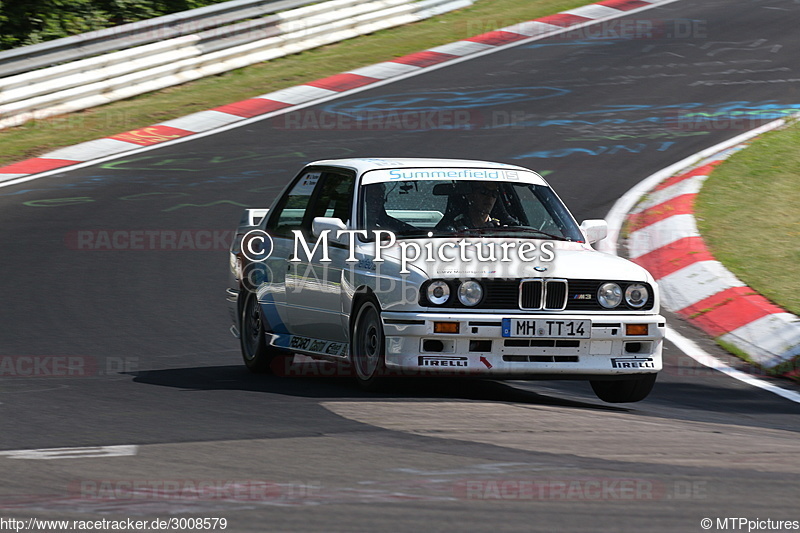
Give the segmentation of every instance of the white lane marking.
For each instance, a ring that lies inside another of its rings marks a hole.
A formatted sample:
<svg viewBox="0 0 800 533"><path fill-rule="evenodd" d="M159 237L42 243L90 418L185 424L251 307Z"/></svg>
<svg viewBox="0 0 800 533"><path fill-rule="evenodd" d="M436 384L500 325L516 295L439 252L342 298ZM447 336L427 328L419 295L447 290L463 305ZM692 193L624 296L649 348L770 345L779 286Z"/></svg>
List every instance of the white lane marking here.
<svg viewBox="0 0 800 533"><path fill-rule="evenodd" d="M538 471L553 470L554 466L548 463L515 463L493 463L479 464L462 468L442 470L426 470L414 468L395 468L388 470L392 472L397 472L419 476L459 476L463 475L498 474L507 474L518 472ZM578 467L571 465L558 465L558 469L573 469ZM375 482L369 482L363 481L359 483L366 484Z"/></svg>
<svg viewBox="0 0 800 533"><path fill-rule="evenodd" d="M11 173L7 174L0 174L0 182L8 181L18 179L16 178L22 177L29 176L29 174L21 173Z"/></svg>
<svg viewBox="0 0 800 533"><path fill-rule="evenodd" d="M4 456L10 459L39 460L70 459L133 456L137 454L138 449L138 445L119 445L115 446L77 447L34 449L22 450L0 451L0 456Z"/></svg>
<svg viewBox="0 0 800 533"><path fill-rule="evenodd" d="M800 393L782 388L738 370L731 367L719 359L706 352L691 340L683 336L668 326L667 329L667 339L685 354L704 366L717 370L733 378L753 386L770 392L794 402L800 403Z"/></svg>
<svg viewBox="0 0 800 533"><path fill-rule="evenodd" d="M253 123L305 108L322 104L329 101L401 81L405 79L452 66L511 48L560 34L578 30L591 25L636 14L640 12L667 5L681 0L647 0L656 3L627 11L621 11L615 16L595 20L562 28L553 25L554 31L498 46L470 55L461 57L416 71L349 90L341 92L283 109L242 120L210 130L152 145L141 147L122 154L104 155L92 160L61 168L0 182L0 188L14 185L99 164L104 162L135 155L148 151L198 139L237 128L247 126ZM534 27L535 20L527 26ZM268 98L271 93L259 97Z"/></svg>

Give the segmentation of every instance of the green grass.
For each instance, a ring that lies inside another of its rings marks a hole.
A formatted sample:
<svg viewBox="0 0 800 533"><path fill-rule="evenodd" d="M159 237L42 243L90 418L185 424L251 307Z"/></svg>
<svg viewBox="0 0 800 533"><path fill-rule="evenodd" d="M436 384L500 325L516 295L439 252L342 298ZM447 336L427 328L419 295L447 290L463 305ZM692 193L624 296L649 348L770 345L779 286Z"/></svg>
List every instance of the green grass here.
<svg viewBox="0 0 800 533"><path fill-rule="evenodd" d="M383 31L233 71L227 73L64 116L30 122L14 128L0 130L0 166L40 155L54 149L143 127L174 118L292 86L360 67L391 59L476 35L515 23L533 19L586 4L589 0L480 0L471 7L413 24Z"/></svg>
<svg viewBox="0 0 800 533"><path fill-rule="evenodd" d="M796 123L788 128L768 133L754 142L750 147L735 154L714 171L704 185L697 199L696 214L700 231L714 256L738 277L753 289L792 313L800 315L800 148L800 126Z"/></svg>
<svg viewBox="0 0 800 533"><path fill-rule="evenodd" d="M766 372L769 372L769 370L764 368L760 365L748 354L733 344L726 341L719 337L714 340L718 344L724 349L746 362L754 366L762 369Z"/></svg>

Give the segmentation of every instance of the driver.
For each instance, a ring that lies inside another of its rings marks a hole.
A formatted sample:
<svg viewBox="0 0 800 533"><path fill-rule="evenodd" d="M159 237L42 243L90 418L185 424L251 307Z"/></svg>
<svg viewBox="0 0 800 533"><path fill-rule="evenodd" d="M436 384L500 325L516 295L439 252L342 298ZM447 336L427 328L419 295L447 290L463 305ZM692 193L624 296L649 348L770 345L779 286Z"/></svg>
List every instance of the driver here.
<svg viewBox="0 0 800 533"><path fill-rule="evenodd" d="M455 231L471 228L486 228L497 227L501 225L500 220L491 216L492 211L501 192L497 183L481 181L467 182L468 193L452 195L449 199L447 211L441 221L437 224L436 230Z"/></svg>

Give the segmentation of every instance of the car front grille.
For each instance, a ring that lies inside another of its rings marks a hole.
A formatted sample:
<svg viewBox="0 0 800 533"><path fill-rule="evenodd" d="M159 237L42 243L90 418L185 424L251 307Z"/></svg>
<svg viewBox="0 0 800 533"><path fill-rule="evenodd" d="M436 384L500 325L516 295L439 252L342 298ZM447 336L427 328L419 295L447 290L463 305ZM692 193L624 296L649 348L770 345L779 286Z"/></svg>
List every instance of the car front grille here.
<svg viewBox="0 0 800 533"><path fill-rule="evenodd" d="M520 285L520 296L519 307L523 309L542 309L542 298L544 291L544 285L543 280L523 280Z"/></svg>
<svg viewBox="0 0 800 533"><path fill-rule="evenodd" d="M563 279L525 279L520 282L519 291L519 308L526 310L541 310L556 311L563 310L566 305L567 292L568 281Z"/></svg>

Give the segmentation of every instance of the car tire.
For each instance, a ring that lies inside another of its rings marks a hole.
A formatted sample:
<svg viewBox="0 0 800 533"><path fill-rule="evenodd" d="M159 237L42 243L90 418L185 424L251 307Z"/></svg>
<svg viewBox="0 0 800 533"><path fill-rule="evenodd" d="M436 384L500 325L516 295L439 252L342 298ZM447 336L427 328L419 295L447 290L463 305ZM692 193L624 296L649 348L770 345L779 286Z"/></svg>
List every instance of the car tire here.
<svg viewBox="0 0 800 533"><path fill-rule="evenodd" d="M272 372L272 362L283 353L266 342L265 330L260 307L255 293L247 291L240 318L240 339L242 355L245 365L251 372L260 374Z"/></svg>
<svg viewBox="0 0 800 533"><path fill-rule="evenodd" d="M590 381L591 387L599 399L609 403L624 403L637 402L646 398L652 390L656 380L657 374L649 374L635 378L620 380L598 381Z"/></svg>
<svg viewBox="0 0 800 533"><path fill-rule="evenodd" d="M355 375L360 386L366 390L377 390L385 385L385 338L378 303L374 298L369 298L360 305L356 312L351 333L350 353Z"/></svg>

